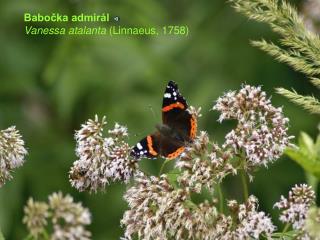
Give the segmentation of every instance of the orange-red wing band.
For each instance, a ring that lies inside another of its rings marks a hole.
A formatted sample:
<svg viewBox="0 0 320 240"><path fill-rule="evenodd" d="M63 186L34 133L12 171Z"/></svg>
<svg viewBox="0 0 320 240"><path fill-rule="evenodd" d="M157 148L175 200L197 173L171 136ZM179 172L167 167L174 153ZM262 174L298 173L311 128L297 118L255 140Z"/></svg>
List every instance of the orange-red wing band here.
<svg viewBox="0 0 320 240"><path fill-rule="evenodd" d="M174 152L166 156L167 159L173 159L177 157L184 151L185 147L184 148L183 146L179 148Z"/></svg>
<svg viewBox="0 0 320 240"><path fill-rule="evenodd" d="M194 139L196 137L197 129L197 121L194 115L193 114L190 120L191 127L190 134L190 139Z"/></svg>
<svg viewBox="0 0 320 240"><path fill-rule="evenodd" d="M149 151L150 154L154 156L156 156L158 154L155 150L154 151L152 138L149 134L147 137L147 143Z"/></svg>
<svg viewBox="0 0 320 240"><path fill-rule="evenodd" d="M178 102L171 104L162 108L162 111L165 112L172 110L174 108L175 108L185 109L185 107L182 103Z"/></svg>

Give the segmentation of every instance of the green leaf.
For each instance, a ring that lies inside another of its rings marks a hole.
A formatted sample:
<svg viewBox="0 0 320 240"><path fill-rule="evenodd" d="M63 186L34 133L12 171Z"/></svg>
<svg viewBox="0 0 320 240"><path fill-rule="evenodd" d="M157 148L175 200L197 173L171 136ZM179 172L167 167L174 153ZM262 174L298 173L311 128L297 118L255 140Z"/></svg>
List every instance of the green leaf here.
<svg viewBox="0 0 320 240"><path fill-rule="evenodd" d="M280 233L282 232L277 233L273 233L272 235L272 239L290 240L295 239L298 233L297 231L288 231L290 232Z"/></svg>
<svg viewBox="0 0 320 240"><path fill-rule="evenodd" d="M197 209L198 207L195 203L190 200L186 200L184 203L185 207L187 207L191 209Z"/></svg>
<svg viewBox="0 0 320 240"><path fill-rule="evenodd" d="M314 144L313 140L307 133L303 132L300 133L299 142L299 146L303 152L304 151L306 153L313 153L314 151Z"/></svg>
<svg viewBox="0 0 320 240"><path fill-rule="evenodd" d="M5 240L5 239L0 229L0 240Z"/></svg>
<svg viewBox="0 0 320 240"><path fill-rule="evenodd" d="M177 180L180 175L181 175L181 171L177 169L174 169L172 170L168 173L166 174L168 178L170 185L172 185L176 190L178 187L178 185Z"/></svg>
<svg viewBox="0 0 320 240"><path fill-rule="evenodd" d="M314 146L315 150L315 152L316 156L320 156L320 133L317 138Z"/></svg>
<svg viewBox="0 0 320 240"><path fill-rule="evenodd" d="M312 187L313 191L315 192L315 196L317 196L318 188L319 179L315 176L312 174L308 172L305 172L307 184Z"/></svg>
<svg viewBox="0 0 320 240"><path fill-rule="evenodd" d="M289 156L289 157L300 165L304 170L320 179L320 153L319 155L320 147L320 139L319 135L315 144L314 142L310 136L306 133L302 132L300 135L298 142L299 142L299 148L288 148L285 150L285 154Z"/></svg>

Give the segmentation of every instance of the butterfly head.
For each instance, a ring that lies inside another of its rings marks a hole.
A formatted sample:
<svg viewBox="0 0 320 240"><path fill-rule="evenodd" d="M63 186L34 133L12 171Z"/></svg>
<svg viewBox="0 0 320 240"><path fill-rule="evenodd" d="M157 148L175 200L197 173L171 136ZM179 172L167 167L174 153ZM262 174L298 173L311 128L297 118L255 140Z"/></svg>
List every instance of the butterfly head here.
<svg viewBox="0 0 320 240"><path fill-rule="evenodd" d="M172 132L172 130L168 125L164 124L156 124L156 128L159 132L161 134L166 136L170 136Z"/></svg>

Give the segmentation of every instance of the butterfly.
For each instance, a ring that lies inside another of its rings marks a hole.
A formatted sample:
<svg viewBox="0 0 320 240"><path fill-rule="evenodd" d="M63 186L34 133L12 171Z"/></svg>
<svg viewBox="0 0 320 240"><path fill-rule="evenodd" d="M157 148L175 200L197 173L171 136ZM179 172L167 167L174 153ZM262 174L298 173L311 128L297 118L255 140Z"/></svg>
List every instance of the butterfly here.
<svg viewBox="0 0 320 240"><path fill-rule="evenodd" d="M184 97L179 92L178 86L175 82L171 81L167 84L164 94L162 108L162 124L157 124L155 132L145 137L134 146L131 152L131 155L137 158L145 157L150 158L161 156L168 159L173 159L179 156L184 151L186 144L190 142L195 138L197 130L197 121L195 116L188 111L188 105Z"/></svg>

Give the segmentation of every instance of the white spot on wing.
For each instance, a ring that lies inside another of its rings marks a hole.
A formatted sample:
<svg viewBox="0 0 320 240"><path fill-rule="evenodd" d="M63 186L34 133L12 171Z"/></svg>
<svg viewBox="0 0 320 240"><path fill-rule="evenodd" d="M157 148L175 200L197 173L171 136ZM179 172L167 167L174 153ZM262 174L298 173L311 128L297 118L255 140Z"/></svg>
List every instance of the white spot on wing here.
<svg viewBox="0 0 320 240"><path fill-rule="evenodd" d="M176 96L178 94L175 92L173 92L173 95Z"/></svg>
<svg viewBox="0 0 320 240"><path fill-rule="evenodd" d="M137 143L137 147L139 150L143 149L142 145L139 143Z"/></svg>
<svg viewBox="0 0 320 240"><path fill-rule="evenodd" d="M171 98L171 94L169 93L165 93L164 96L166 98Z"/></svg>

